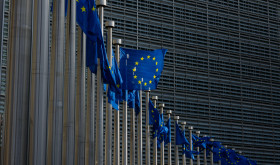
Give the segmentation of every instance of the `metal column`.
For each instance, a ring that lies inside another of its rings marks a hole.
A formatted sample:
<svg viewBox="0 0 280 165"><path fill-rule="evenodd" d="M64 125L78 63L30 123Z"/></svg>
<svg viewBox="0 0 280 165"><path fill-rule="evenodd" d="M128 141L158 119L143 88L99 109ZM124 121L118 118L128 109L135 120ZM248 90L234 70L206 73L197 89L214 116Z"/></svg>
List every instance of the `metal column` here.
<svg viewBox="0 0 280 165"><path fill-rule="evenodd" d="M120 121L119 110L115 110L114 113L114 132L115 130L114 137L114 165L119 165L120 163ZM115 50L115 54L118 65L119 68L120 54L120 45L122 44L122 40L120 39L115 39L114 38L113 43L116 47Z"/></svg>
<svg viewBox="0 0 280 165"><path fill-rule="evenodd" d="M197 165L200 165L200 154L198 154L197 157ZM200 132L201 131L196 131L197 138L198 136L199 138ZM199 152L199 147L197 147L197 152Z"/></svg>
<svg viewBox="0 0 280 165"><path fill-rule="evenodd" d="M98 165L103 164L104 159L103 154L103 144L104 140L103 121L103 84L101 76L100 60L98 60L97 75L97 96L96 94L97 100L96 120L96 134L95 157L95 164ZM98 0L96 3L98 9L102 35L103 35L104 15L104 8L106 5L106 0Z"/></svg>
<svg viewBox="0 0 280 165"><path fill-rule="evenodd" d="M164 165L164 141L162 141L161 145L160 156L161 154L160 159L160 164L163 165ZM162 103L163 104L159 104L160 109L160 113L163 114L163 109L165 105Z"/></svg>
<svg viewBox="0 0 280 165"><path fill-rule="evenodd" d="M153 140L153 165L157 165L157 136L155 136ZM153 104L154 104L154 108L156 108L156 103L158 99L158 96L152 96Z"/></svg>
<svg viewBox="0 0 280 165"><path fill-rule="evenodd" d="M134 108L129 108L129 109L131 113L131 118L130 122L131 120L130 137L130 165L134 165L135 163L135 112Z"/></svg>
<svg viewBox="0 0 280 165"><path fill-rule="evenodd" d="M175 130L174 137L175 135L174 139L175 139L174 141L175 153L175 165L179 165L179 159L178 150L178 146L176 144L176 128L176 124L178 124L179 116L174 116L174 123L175 121L174 128L174 132Z"/></svg>
<svg viewBox="0 0 280 165"><path fill-rule="evenodd" d="M189 131L189 138L190 142L189 140L190 146L190 150L192 153L193 149L192 136L192 134L193 126L190 126L188 127ZM190 158L190 165L193 165L193 160L194 159Z"/></svg>
<svg viewBox="0 0 280 165"><path fill-rule="evenodd" d="M207 152L205 148L203 152L204 152L204 165L207 165ZM203 137L208 137L205 135L203 135Z"/></svg>
<svg viewBox="0 0 280 165"><path fill-rule="evenodd" d="M185 135L185 127L187 123L184 121L182 122L181 123L182 130L184 133ZM183 165L186 165L186 156L183 152L182 159ZM185 145L184 145L184 147L187 147ZM184 149L185 149L185 148L184 148Z"/></svg>
<svg viewBox="0 0 280 165"><path fill-rule="evenodd" d="M213 165L214 165L213 156L213 152L210 152L210 164ZM214 142L214 139L211 138L210 141L213 142ZM213 147L210 149L213 150Z"/></svg>
<svg viewBox="0 0 280 165"><path fill-rule="evenodd" d="M33 0L23 0L21 1L12 1L10 9L10 27L9 42L8 58L7 87L6 93L7 92L5 112L5 128L3 153L4 155L4 164L15 164L19 165L23 164L27 164L28 144L28 125L29 103L30 79L31 60L32 36L32 16Z"/></svg>
<svg viewBox="0 0 280 165"><path fill-rule="evenodd" d="M150 165L150 136L149 121L149 98L150 90L146 90L148 91L145 91L146 95L146 165Z"/></svg>
<svg viewBox="0 0 280 165"><path fill-rule="evenodd" d="M172 165L172 156L171 158L172 155L171 150L172 152L171 146L172 146L171 142L169 143L168 144L168 165ZM168 116L168 119L172 120L171 119L172 110L168 110L167 112Z"/></svg>
<svg viewBox="0 0 280 165"><path fill-rule="evenodd" d="M140 111L138 115L138 122L137 126L138 130L137 132L138 134L137 138L138 136L138 141L137 145L138 151L137 161L138 165L142 165L143 158L142 151L143 153L142 144L143 146L142 140L143 136L142 135L142 90L139 91L140 107Z"/></svg>
<svg viewBox="0 0 280 165"><path fill-rule="evenodd" d="M108 97L106 97L106 119L105 138L105 165L111 165L112 163L112 124L112 106L108 101ZM115 25L115 22L113 21L107 21L106 23L105 21L105 26L107 29L107 54L109 62L109 65L112 66L112 29ZM107 85L107 92L108 94L108 89L109 85Z"/></svg>

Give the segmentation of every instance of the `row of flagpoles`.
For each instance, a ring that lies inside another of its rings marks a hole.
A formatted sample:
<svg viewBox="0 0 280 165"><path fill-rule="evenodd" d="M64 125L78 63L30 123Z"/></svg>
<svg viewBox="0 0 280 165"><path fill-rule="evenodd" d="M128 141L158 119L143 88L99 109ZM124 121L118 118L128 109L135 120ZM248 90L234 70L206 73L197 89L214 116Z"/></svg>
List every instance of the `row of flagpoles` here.
<svg viewBox="0 0 280 165"><path fill-rule="evenodd" d="M165 105L157 103L158 97L154 95L150 101L150 91L156 89L163 67L163 59L167 50L163 49L152 51L146 51L121 48L122 40L118 39L113 40L113 29L115 25L114 21L108 21L104 24L107 29L107 50L103 42L104 9L107 0L100 0L95 4L94 0L68 0L52 1L52 31L51 40L49 40L49 7L49 0L40 1L24 0L24 3L18 1L12 4L12 15L9 60L9 72L4 146L3 164L95 164L118 165L121 161L123 165L131 164L151 164L151 136L153 148L153 165L158 163L157 152L160 147L160 164L165 164L164 147L168 144L168 164L172 164L171 123L171 110L167 111L168 121L165 126L163 117ZM174 120L175 136L174 146L175 154L175 163L179 164L179 145L183 145L183 164L186 164L186 157L190 157L190 164L193 165L193 145L192 126L188 127L189 131L189 143L185 136L185 128L186 122L182 123L182 132L178 127L179 116L175 116ZM142 91L145 91L146 116L145 131L142 131ZM213 150L208 147L215 143L205 140L204 155L204 164L207 164L206 152L211 152L211 165L214 163ZM104 115L104 89L107 93L106 103L105 132L103 129ZM131 111L130 122L130 148L128 144L128 107ZM143 161L143 132L145 132L145 163ZM136 117L137 115L137 147L135 129ZM120 121L120 107L122 101L122 123ZM76 21L80 27L76 36ZM128 147L130 149L130 162L128 162ZM112 44L116 45L116 54L112 48ZM120 152L120 140L122 140L122 152ZM23 17L18 17L20 12L23 13ZM120 128L122 124L122 137L120 133ZM49 59L49 42L51 51ZM114 108L114 125L112 122ZM76 55L76 37L77 43L77 57ZM135 159L137 148L137 162ZM197 160L200 165L199 155ZM95 111L95 99L97 107ZM157 104L161 110L157 110ZM198 147L197 153L201 152ZM114 151L112 147L114 143Z"/></svg>

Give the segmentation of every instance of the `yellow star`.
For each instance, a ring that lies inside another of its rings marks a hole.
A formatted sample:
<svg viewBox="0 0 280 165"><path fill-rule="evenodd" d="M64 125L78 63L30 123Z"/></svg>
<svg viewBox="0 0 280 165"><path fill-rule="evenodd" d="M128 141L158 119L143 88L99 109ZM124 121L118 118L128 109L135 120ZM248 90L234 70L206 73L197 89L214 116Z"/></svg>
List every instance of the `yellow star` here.
<svg viewBox="0 0 280 165"><path fill-rule="evenodd" d="M150 84L153 82L150 80L149 83Z"/></svg>
<svg viewBox="0 0 280 165"><path fill-rule="evenodd" d="M136 72L136 68L131 69L134 71L132 72Z"/></svg>
<svg viewBox="0 0 280 165"><path fill-rule="evenodd" d="M109 66L110 71L111 70L111 66Z"/></svg>
<svg viewBox="0 0 280 165"><path fill-rule="evenodd" d="M137 75L136 76L135 74L134 79L137 79Z"/></svg>
<svg viewBox="0 0 280 165"><path fill-rule="evenodd" d="M153 107L156 108L156 105Z"/></svg>
<svg viewBox="0 0 280 165"><path fill-rule="evenodd" d="M97 10L96 9L93 5L92 10L93 11Z"/></svg>
<svg viewBox="0 0 280 165"><path fill-rule="evenodd" d="M156 66L158 63L159 62L156 62Z"/></svg>
<svg viewBox="0 0 280 165"><path fill-rule="evenodd" d="M158 68L157 67L156 72L158 72Z"/></svg>
<svg viewBox="0 0 280 165"><path fill-rule="evenodd" d="M76 0L76 2L79 2L79 0Z"/></svg>
<svg viewBox="0 0 280 165"><path fill-rule="evenodd" d="M141 84L141 81L139 79L138 84Z"/></svg>
<svg viewBox="0 0 280 165"><path fill-rule="evenodd" d="M154 79L156 78L155 74L154 77L153 75Z"/></svg>
<svg viewBox="0 0 280 165"><path fill-rule="evenodd" d="M142 56L141 60L143 61L144 59Z"/></svg>
<svg viewBox="0 0 280 165"><path fill-rule="evenodd" d="M138 62L135 62L135 65L138 65Z"/></svg>
<svg viewBox="0 0 280 165"><path fill-rule="evenodd" d="M150 56L148 54L147 59L150 59Z"/></svg>
<svg viewBox="0 0 280 165"><path fill-rule="evenodd" d="M144 85L145 86L148 84L145 82Z"/></svg>
<svg viewBox="0 0 280 165"><path fill-rule="evenodd" d="M121 87L119 86L121 85L117 84L117 88Z"/></svg>
<svg viewBox="0 0 280 165"><path fill-rule="evenodd" d="M154 112L152 109L152 114Z"/></svg>
<svg viewBox="0 0 280 165"><path fill-rule="evenodd" d="M82 9L82 12L86 12L86 8L84 6L80 9Z"/></svg>
<svg viewBox="0 0 280 165"><path fill-rule="evenodd" d="M153 60L157 59L155 58L154 56Z"/></svg>
<svg viewBox="0 0 280 165"><path fill-rule="evenodd" d="M112 73L113 75L113 70Z"/></svg>

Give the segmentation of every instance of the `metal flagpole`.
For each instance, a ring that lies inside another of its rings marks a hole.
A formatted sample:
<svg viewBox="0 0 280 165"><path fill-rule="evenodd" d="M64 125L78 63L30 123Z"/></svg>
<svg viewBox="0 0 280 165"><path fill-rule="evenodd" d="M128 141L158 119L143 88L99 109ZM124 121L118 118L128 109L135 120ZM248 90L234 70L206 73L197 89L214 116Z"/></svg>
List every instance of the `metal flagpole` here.
<svg viewBox="0 0 280 165"><path fill-rule="evenodd" d="M185 132L185 125L188 124L184 121L182 122L181 123L182 131ZM183 153L182 157L183 165L186 165L186 155ZM183 146L185 147L187 146ZM186 148L184 148L184 149L185 149Z"/></svg>
<svg viewBox="0 0 280 165"><path fill-rule="evenodd" d="M171 145L172 145L170 141L168 144L168 165L172 165L172 161L171 156L172 156L171 151ZM168 116L168 119L171 119L172 110L168 110L167 112ZM169 131L171 131L170 129Z"/></svg>
<svg viewBox="0 0 280 165"><path fill-rule="evenodd" d="M150 90L147 90L145 91L146 95L146 165L150 165L150 136L149 121L149 98Z"/></svg>
<svg viewBox="0 0 280 165"><path fill-rule="evenodd" d="M112 106L108 101L108 97L106 97L106 119L105 144L105 165L111 165L112 163L112 124ZM115 22L113 21L107 21L106 20L105 25L107 29L107 54L109 62L109 65L112 66L112 29L115 25ZM109 85L107 85L107 92L108 94L108 89Z"/></svg>
<svg viewBox="0 0 280 165"><path fill-rule="evenodd" d="M205 148L204 151L204 165L207 165L207 152ZM203 135L203 137L208 137L205 135Z"/></svg>
<svg viewBox="0 0 280 165"><path fill-rule="evenodd" d="M210 164L213 165L214 165L213 156L213 152L210 152ZM213 142L214 142L214 139L211 138L210 141ZM213 150L213 147L210 149Z"/></svg>
<svg viewBox="0 0 280 165"><path fill-rule="evenodd" d="M190 142L189 140L190 146L190 152L194 151L193 150L192 136L192 134L193 126L190 126L188 127L189 131L189 138ZM194 159L190 158L190 165L193 165L193 160Z"/></svg>
<svg viewBox="0 0 280 165"><path fill-rule="evenodd" d="M130 165L134 165L135 163L135 112L134 108L130 108L131 114L131 123L130 127L131 125L130 132Z"/></svg>
<svg viewBox="0 0 280 165"><path fill-rule="evenodd" d="M70 5L70 11L68 16L70 20L69 37L70 37L69 46L69 75L68 104L68 113L67 138L67 150L66 148L67 153L66 164L71 165L75 164L74 163L74 156L75 152L74 148L75 144L75 125L74 127L75 116L75 71L76 46L76 2L75 0L71 0Z"/></svg>
<svg viewBox="0 0 280 165"><path fill-rule="evenodd" d="M114 132L115 130L114 137L114 165L119 165L120 163L120 121L119 110L115 110L114 113ZM115 54L118 65L119 68L120 56L120 45L122 44L122 40L120 39L115 39L114 38L113 43L116 47L115 50Z"/></svg>
<svg viewBox="0 0 280 165"><path fill-rule="evenodd" d="M153 164L156 165L157 165L157 136L155 136L153 140ZM158 96L152 96L152 100L154 105L154 108L156 108L156 103L158 99Z"/></svg>
<svg viewBox="0 0 280 165"><path fill-rule="evenodd" d="M53 138L53 142L52 163L55 165L60 165L62 162L62 141L63 119L63 94L64 86L63 88L64 82L63 84L64 68L64 40L65 32L64 34L65 29L64 24L65 26L65 0L60 0L62 1L57 1L56 16L57 17L56 21L56 25L58 25L52 30L56 30L55 43L56 44L55 49L55 55L56 59L55 64L55 69L54 90L54 107L53 111L54 113L54 117L53 132L54 130Z"/></svg>
<svg viewBox="0 0 280 165"><path fill-rule="evenodd" d="M7 85L7 90L5 113L5 127L3 152L4 156L4 164L27 164L28 142L28 123L29 103L30 81L30 70L31 54L32 42L31 44L32 36L32 14L33 0L23 0L21 1L12 1L10 9L10 30L8 44L9 48L8 53L8 58Z"/></svg>
<svg viewBox="0 0 280 165"><path fill-rule="evenodd" d="M176 124L178 124L179 116L174 116L174 123L175 121L174 127L175 134L174 132L174 134L175 138L174 136L175 141L174 139L175 153L175 165L179 165L179 161L178 150L178 146L176 144L176 128Z"/></svg>
<svg viewBox="0 0 280 165"><path fill-rule="evenodd" d="M128 155L127 151L128 153L127 148L127 101L123 101L123 123L122 138L122 163L123 165L127 165L128 164L127 159L127 153ZM125 93L126 97L128 95L128 91L126 90L125 89Z"/></svg>
<svg viewBox="0 0 280 165"><path fill-rule="evenodd" d="M142 155L143 150L142 149L142 137L143 139L142 132L142 90L139 91L140 106L140 110L138 116L138 122L137 126L138 130L137 132L138 134L137 138L138 136L138 144L137 142L138 147L137 145L138 151L138 161L137 159L138 165L142 165L143 161L142 163L143 160Z"/></svg>
<svg viewBox="0 0 280 165"><path fill-rule="evenodd" d="M198 154L197 157L197 165L200 165L200 154ZM196 131L197 138L198 136L199 138L200 132L201 131ZM199 152L199 147L197 147L197 152Z"/></svg>
<svg viewBox="0 0 280 165"><path fill-rule="evenodd" d="M81 74L80 92L81 92L80 99L80 107L79 126L78 149L78 160L79 164L85 164L85 138L86 122L85 124L86 119L85 104L85 76L86 58L86 35L85 33L81 33L82 37L82 41L81 39L82 44L81 49L82 47L81 54L81 66L80 70Z"/></svg>
<svg viewBox="0 0 280 165"><path fill-rule="evenodd" d="M160 158L161 162L160 160L161 163L159 164L164 165L164 139L161 144L161 148L160 153L161 157ZM160 113L163 114L163 109L165 105L162 103L163 104L159 104L160 109Z"/></svg>
<svg viewBox="0 0 280 165"><path fill-rule="evenodd" d="M49 11L47 7L45 7L49 5L49 1L42 1L34 2L34 6L33 41L32 65L31 74L32 80L31 84L30 110L30 121L34 120L34 123L30 122L30 140L29 142L30 146L29 156L31 164L46 164L47 133L47 129L48 99L48 60L49 38Z"/></svg>
<svg viewBox="0 0 280 165"><path fill-rule="evenodd" d="M101 76L101 72L100 61L98 58L97 77L97 101L96 120L96 134L95 157L95 163L96 165L103 164L104 159L103 154L103 133L104 135L103 128L103 84ZM106 5L106 0L100 0L96 2L96 4L98 9L100 22L102 35L103 36L104 15L104 8Z"/></svg>

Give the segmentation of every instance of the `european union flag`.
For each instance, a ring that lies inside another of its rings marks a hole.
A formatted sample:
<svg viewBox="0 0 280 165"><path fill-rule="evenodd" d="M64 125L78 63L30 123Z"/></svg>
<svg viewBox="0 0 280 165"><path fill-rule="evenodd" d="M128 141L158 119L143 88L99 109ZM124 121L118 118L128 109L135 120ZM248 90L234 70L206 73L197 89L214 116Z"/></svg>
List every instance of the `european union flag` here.
<svg viewBox="0 0 280 165"><path fill-rule="evenodd" d="M108 76L106 77L111 77L111 85L109 85L108 91L107 93L108 101L112 106L114 109L119 110L118 102L122 101L122 90L120 90L120 87L122 83L122 80L119 69L118 68L117 62L115 58L114 52L113 51L112 58L112 66L107 65L106 67L109 67L103 72L107 72L104 74Z"/></svg>
<svg viewBox="0 0 280 165"><path fill-rule="evenodd" d="M164 119L163 114L160 114L159 121L159 126L157 131L157 135L158 139L157 137L158 148L160 148L160 144L164 141L168 133L168 129L165 125L164 123Z"/></svg>
<svg viewBox="0 0 280 165"><path fill-rule="evenodd" d="M181 129L180 129L178 124L176 122L176 145L188 144L189 146L189 143L184 134L182 130L181 132Z"/></svg>
<svg viewBox="0 0 280 165"><path fill-rule="evenodd" d="M171 119L169 118L167 122L166 126L168 130L168 131L164 140L165 145L169 143L171 143Z"/></svg>
<svg viewBox="0 0 280 165"><path fill-rule="evenodd" d="M130 49L120 48L120 66L121 74L123 78L124 82L123 89L132 90L151 90L156 89L158 83L163 69L164 61L164 57L167 51L166 49L160 49L152 51L136 50Z"/></svg>
<svg viewBox="0 0 280 165"><path fill-rule="evenodd" d="M97 41L102 42L103 42L102 34L99 20L98 15L96 10L96 6L94 0L80 0L76 2L76 14L77 22L81 28L84 33L85 33L87 37L86 46L87 44L86 57L86 66L94 73L96 73L97 69L97 53L98 45ZM99 46L100 48L100 43Z"/></svg>
<svg viewBox="0 0 280 165"><path fill-rule="evenodd" d="M203 151L201 150L206 149L206 146L208 142L209 142L211 137L198 137L193 134L192 136L193 142L193 146L195 147L199 147L200 151Z"/></svg>
<svg viewBox="0 0 280 165"><path fill-rule="evenodd" d="M152 125L159 125L159 115L160 117L159 111L155 108L153 103L152 102L150 98L149 103L149 124Z"/></svg>

